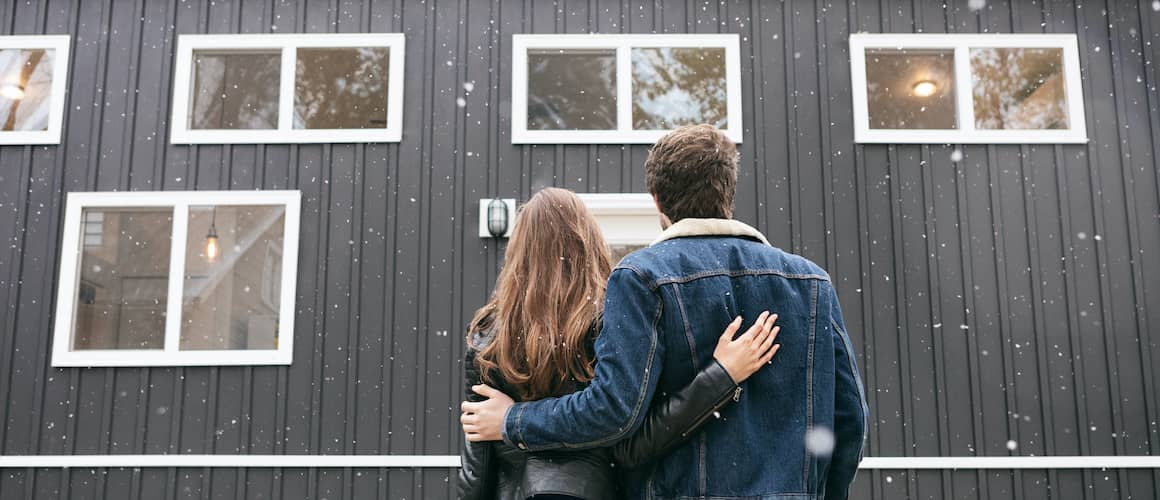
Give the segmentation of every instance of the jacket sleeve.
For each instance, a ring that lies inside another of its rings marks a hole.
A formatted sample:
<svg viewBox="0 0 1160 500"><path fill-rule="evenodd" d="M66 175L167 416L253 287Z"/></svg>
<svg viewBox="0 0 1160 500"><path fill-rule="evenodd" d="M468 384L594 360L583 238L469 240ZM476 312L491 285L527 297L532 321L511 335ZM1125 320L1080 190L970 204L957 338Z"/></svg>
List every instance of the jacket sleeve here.
<svg viewBox="0 0 1160 500"><path fill-rule="evenodd" d="M715 359L696 375L692 381L679 391L661 399L651 408L637 432L627 439L619 442L613 446L613 455L618 465L631 468L640 467L666 455L703 426L719 410L740 397L741 389L722 366Z"/></svg>
<svg viewBox="0 0 1160 500"><path fill-rule="evenodd" d="M662 368L663 346L658 337L657 329L662 307L659 295L651 289L640 274L631 268L620 267L613 271L607 289L602 330L595 343L597 362L593 379L585 389L564 396L514 404L506 412L502 431L504 441L524 451L535 451L564 448L583 449L610 445L630 435L638 428L652 400Z"/></svg>
<svg viewBox="0 0 1160 500"><path fill-rule="evenodd" d="M471 442L466 440L466 435L461 431L463 442L460 455L461 461L458 478L458 486L459 498L466 500L489 500L495 497L495 488L497 472L494 462L494 442ZM474 402L481 401L483 397L473 392L471 386L481 381L480 373L475 361L476 350L468 346L464 361L465 378L464 387L466 400Z"/></svg>
<svg viewBox="0 0 1160 500"><path fill-rule="evenodd" d="M831 286L829 289L831 305L831 327L835 352L835 404L834 423L835 445L825 485L825 500L843 500L847 498L849 488L856 475L859 464L863 456L863 448L867 430L868 412L862 381L856 364L854 350L845 327L836 293Z"/></svg>

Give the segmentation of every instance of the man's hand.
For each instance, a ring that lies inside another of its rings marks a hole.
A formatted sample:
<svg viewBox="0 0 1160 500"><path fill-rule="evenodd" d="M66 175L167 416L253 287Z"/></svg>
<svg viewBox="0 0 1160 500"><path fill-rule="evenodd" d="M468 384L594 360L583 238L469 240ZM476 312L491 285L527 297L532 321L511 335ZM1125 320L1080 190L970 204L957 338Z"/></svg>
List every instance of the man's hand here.
<svg viewBox="0 0 1160 500"><path fill-rule="evenodd" d="M501 441L506 411L515 403L512 399L504 393L487 385L472 385L472 391L489 399L478 402L461 402L461 423L468 442Z"/></svg>

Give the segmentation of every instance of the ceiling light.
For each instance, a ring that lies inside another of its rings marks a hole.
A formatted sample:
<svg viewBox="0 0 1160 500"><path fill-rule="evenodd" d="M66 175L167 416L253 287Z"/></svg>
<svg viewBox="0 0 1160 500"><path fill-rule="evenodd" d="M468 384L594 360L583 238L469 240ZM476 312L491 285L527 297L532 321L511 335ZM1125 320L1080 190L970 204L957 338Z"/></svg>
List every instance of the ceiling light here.
<svg viewBox="0 0 1160 500"><path fill-rule="evenodd" d="M25 90L22 85L15 83L6 83L1 85L0 86L0 96L12 100L19 100L25 98Z"/></svg>
<svg viewBox="0 0 1160 500"><path fill-rule="evenodd" d="M934 94L938 91L938 87L936 83L930 80L924 80L914 83L912 91L915 96L922 97L928 97Z"/></svg>

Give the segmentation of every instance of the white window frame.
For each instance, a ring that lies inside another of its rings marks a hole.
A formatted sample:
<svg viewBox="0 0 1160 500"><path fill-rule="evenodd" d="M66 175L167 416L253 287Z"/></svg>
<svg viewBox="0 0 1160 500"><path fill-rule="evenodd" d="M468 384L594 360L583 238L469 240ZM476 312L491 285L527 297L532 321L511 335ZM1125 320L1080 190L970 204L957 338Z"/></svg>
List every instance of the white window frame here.
<svg viewBox="0 0 1160 500"><path fill-rule="evenodd" d="M579 193L578 197L583 201L596 220L608 245L649 245L661 234L660 215L652 196L647 193Z"/></svg>
<svg viewBox="0 0 1160 500"><path fill-rule="evenodd" d="M60 144L67 88L71 39L70 35L31 35L29 36L0 36L0 49L44 49L53 51L53 63L48 128L42 131L0 131L0 145Z"/></svg>
<svg viewBox="0 0 1160 500"><path fill-rule="evenodd" d="M248 144L271 143L343 143L400 142L402 135L403 77L405 53L405 36L400 33L373 33L369 34L239 34L217 35L180 35L177 42L171 127L171 142L177 144ZM380 129L293 129L297 48L347 48L351 47L385 47L390 49L388 77L387 127ZM193 54L195 50L245 51L250 50L281 50L281 62L278 124L276 129L189 129L189 115L192 98Z"/></svg>
<svg viewBox="0 0 1160 500"><path fill-rule="evenodd" d="M653 144L668 130L633 130L632 125L632 73L631 48L724 48L727 96L727 127L723 131L736 143L742 142L743 129L740 55L740 38L738 34L655 34L641 35L611 34L543 35L517 34L513 37L512 106L512 143L517 144ZM613 130L527 130L528 67L527 56L529 49L614 49L616 53L617 128Z"/></svg>
<svg viewBox="0 0 1160 500"><path fill-rule="evenodd" d="M878 34L859 33L849 35L855 130L855 142L860 143L1011 144L1051 143L1087 143L1087 137L1077 36L1073 34ZM1069 128L1061 130L1028 130L1022 129L980 130L975 128L970 53L970 48L1053 48L1062 49L1063 66ZM954 49L954 75L958 129L870 129L866 83L866 49Z"/></svg>
<svg viewBox="0 0 1160 500"><path fill-rule="evenodd" d="M54 334L52 365L57 367L72 366L201 366L224 365L290 365L292 358L301 196L300 191L157 191L153 192L106 192L68 193L64 221ZM256 350L179 350L180 338L187 236L190 206L281 205L286 206L283 239L278 342L276 349ZM132 208L137 207L172 209L173 213L164 348L159 350L115 349L72 350L83 243L83 210L87 208Z"/></svg>

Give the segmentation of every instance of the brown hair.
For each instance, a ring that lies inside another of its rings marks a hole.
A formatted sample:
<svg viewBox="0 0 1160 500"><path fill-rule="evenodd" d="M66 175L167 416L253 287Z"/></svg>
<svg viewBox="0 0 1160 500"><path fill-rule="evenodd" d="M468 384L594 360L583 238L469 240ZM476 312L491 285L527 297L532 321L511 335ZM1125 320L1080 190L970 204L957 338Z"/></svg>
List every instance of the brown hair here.
<svg viewBox="0 0 1160 500"><path fill-rule="evenodd" d="M517 389L519 399L532 400L566 393L565 381L589 382L593 377L594 354L591 350L589 332L601 317L607 279L611 271L611 259L600 230L584 203L572 191L546 187L523 205L516 219L505 253L505 262L489 302L477 311L468 332L468 345L476 332L492 328L496 336L475 358L485 382L496 386L496 375Z"/></svg>
<svg viewBox="0 0 1160 500"><path fill-rule="evenodd" d="M649 192L657 198L662 212L673 223L685 218L731 218L736 188L738 155L735 143L713 125L702 124L679 127L661 138L651 149L645 164L646 183Z"/></svg>

